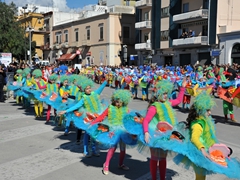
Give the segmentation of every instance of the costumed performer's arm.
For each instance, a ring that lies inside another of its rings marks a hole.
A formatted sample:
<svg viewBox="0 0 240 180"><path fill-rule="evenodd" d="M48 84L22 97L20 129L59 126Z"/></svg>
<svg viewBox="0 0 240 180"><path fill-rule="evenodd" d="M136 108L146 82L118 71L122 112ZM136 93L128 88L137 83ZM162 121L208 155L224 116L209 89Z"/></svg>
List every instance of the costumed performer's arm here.
<svg viewBox="0 0 240 180"><path fill-rule="evenodd" d="M27 83L25 84L29 87L33 85L31 81L32 80L26 80Z"/></svg>
<svg viewBox="0 0 240 180"><path fill-rule="evenodd" d="M26 78L22 78L21 84L24 85L25 85L26 82Z"/></svg>
<svg viewBox="0 0 240 180"><path fill-rule="evenodd" d="M107 115L108 117L108 107L102 114L93 121L92 120L91 125L93 125L103 121L104 120Z"/></svg>
<svg viewBox="0 0 240 180"><path fill-rule="evenodd" d="M40 82L37 82L37 86L38 86L40 90L45 89L47 88L46 84L42 86L41 86Z"/></svg>
<svg viewBox="0 0 240 180"><path fill-rule="evenodd" d="M232 98L235 98L236 95L240 93L240 87L238 87L234 92L232 96Z"/></svg>
<svg viewBox="0 0 240 180"><path fill-rule="evenodd" d="M65 113L68 113L76 110L77 109L78 109L83 106L84 102L84 99L81 99L78 103L73 106L65 111Z"/></svg>
<svg viewBox="0 0 240 180"><path fill-rule="evenodd" d="M177 99L171 100L169 100L172 106L176 106L180 104L182 102L185 90L185 88L184 87L180 87L180 91L178 95Z"/></svg>
<svg viewBox="0 0 240 180"><path fill-rule="evenodd" d="M96 90L95 91L96 93L100 95L104 89L107 84L107 81L104 81L100 87Z"/></svg>
<svg viewBox="0 0 240 180"><path fill-rule="evenodd" d="M196 95L196 91L199 86L198 82L194 87L193 89L194 95L195 97Z"/></svg>
<svg viewBox="0 0 240 180"><path fill-rule="evenodd" d="M202 148L204 148L204 146L200 141L200 137L203 132L203 129L201 125L197 123L193 125L191 129L192 130L191 141L199 150Z"/></svg>
<svg viewBox="0 0 240 180"><path fill-rule="evenodd" d="M155 115L157 111L155 106L150 106L148 109L147 113L143 121L143 127L144 133L148 132L148 125Z"/></svg>

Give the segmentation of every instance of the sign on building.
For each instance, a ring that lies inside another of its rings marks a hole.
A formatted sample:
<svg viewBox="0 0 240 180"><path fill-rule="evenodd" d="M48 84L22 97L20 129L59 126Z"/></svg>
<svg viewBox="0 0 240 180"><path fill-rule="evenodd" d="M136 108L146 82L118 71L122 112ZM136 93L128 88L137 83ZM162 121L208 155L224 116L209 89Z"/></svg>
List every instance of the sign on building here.
<svg viewBox="0 0 240 180"><path fill-rule="evenodd" d="M10 53L0 53L0 64L5 64L3 65L8 66L12 61L12 54Z"/></svg>

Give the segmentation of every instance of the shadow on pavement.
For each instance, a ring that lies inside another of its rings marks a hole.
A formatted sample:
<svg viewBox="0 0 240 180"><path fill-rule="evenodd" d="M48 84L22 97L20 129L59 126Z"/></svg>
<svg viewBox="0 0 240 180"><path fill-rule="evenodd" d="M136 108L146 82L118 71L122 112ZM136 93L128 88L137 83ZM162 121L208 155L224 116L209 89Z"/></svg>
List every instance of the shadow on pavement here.
<svg viewBox="0 0 240 180"><path fill-rule="evenodd" d="M127 179L136 179L144 175L149 172L149 162L147 161L142 161L135 159L131 159L131 156L127 154L125 155L124 164L130 168L130 170L129 171L125 171L118 168L119 158L119 152L115 152L111 160L109 167L109 173L115 174L116 175L123 176ZM84 163L84 165L88 166L99 167L97 168L102 168L106 158L107 152L101 152L99 157L83 158L80 162Z"/></svg>
<svg viewBox="0 0 240 180"><path fill-rule="evenodd" d="M214 115L212 115L212 117L215 121L215 124L219 123L232 125L233 126L240 126L240 123L234 122L229 119L230 120L224 120L226 119L222 116Z"/></svg>

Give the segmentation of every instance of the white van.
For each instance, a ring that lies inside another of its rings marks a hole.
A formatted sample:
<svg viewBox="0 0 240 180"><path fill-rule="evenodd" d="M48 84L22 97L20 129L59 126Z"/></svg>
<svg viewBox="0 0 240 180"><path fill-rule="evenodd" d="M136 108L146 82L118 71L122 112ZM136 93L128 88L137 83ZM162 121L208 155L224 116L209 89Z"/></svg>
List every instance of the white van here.
<svg viewBox="0 0 240 180"><path fill-rule="evenodd" d="M43 60L38 63L42 66L48 66L50 64L48 60Z"/></svg>

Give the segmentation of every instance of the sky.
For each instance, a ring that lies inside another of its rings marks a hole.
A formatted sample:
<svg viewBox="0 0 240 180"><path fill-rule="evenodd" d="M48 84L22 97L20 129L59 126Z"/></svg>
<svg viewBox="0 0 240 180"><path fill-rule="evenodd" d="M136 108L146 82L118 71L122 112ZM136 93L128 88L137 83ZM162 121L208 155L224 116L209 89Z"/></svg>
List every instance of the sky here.
<svg viewBox="0 0 240 180"><path fill-rule="evenodd" d="M59 8L59 10L64 11L68 11L72 9L76 9L79 10L84 9L85 6L88 6L93 4L97 4L98 0L5 0L6 3L14 2L17 6L24 6L26 4L33 4L37 6L37 5L46 6L52 6L53 2L55 7Z"/></svg>

